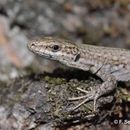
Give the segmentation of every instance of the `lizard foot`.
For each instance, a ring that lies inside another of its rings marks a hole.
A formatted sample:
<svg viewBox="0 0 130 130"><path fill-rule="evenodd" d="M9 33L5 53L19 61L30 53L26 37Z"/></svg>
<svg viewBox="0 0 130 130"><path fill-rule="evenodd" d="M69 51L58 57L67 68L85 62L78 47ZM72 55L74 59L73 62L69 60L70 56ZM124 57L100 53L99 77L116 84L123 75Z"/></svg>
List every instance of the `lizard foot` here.
<svg viewBox="0 0 130 130"><path fill-rule="evenodd" d="M92 101L93 99L94 103L94 112L96 109L96 105L97 99L101 96L105 94L108 94L116 88L117 84L117 82L114 76L110 75L106 76L106 79L101 85L97 86L99 88L92 89L89 91L88 91L78 88L78 90L84 93L87 93L85 94L87 95L78 97L70 98L68 99L72 101L79 100L83 99L83 101L76 106L74 107L72 111L73 111L79 108L79 107L87 102Z"/></svg>
<svg viewBox="0 0 130 130"><path fill-rule="evenodd" d="M81 106L87 102L92 101L93 99L94 103L94 111L96 111L96 102L97 100L100 96L99 92L97 91L99 90L95 91L89 91L89 92L80 88L76 88L80 91L86 93L86 95L78 97L74 97L67 99L70 101L84 100L78 104L78 105L73 108L72 107L72 111L76 110L77 109Z"/></svg>

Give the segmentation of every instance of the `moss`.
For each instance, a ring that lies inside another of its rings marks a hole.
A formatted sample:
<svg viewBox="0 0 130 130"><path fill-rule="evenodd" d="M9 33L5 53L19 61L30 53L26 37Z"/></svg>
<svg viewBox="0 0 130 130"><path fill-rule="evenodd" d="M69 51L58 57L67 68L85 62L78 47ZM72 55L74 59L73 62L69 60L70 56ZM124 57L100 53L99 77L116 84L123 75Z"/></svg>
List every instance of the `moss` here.
<svg viewBox="0 0 130 130"><path fill-rule="evenodd" d="M48 121L52 120L57 123L64 123L69 122L80 121L79 122L88 118L86 117L92 114L95 114L93 110L93 101L88 102L82 105L77 109L73 111L73 108L83 101L83 99L81 100L68 100L71 98L78 97L86 95L86 93L79 90L78 88L82 89L88 92L92 91L91 89L95 90L97 86L101 83L100 80L96 80L96 79L92 77L85 79L86 77L84 78L85 75L81 73L76 74L76 73L71 76L70 71L65 74L61 74L65 76L65 77L59 76L59 74L57 75L45 74L41 75L41 74L32 75L28 77L24 77L19 79L17 79L8 86L7 87L5 95L2 100L9 105L13 106L17 103L23 103L22 106L23 104L28 111L28 107L29 108L34 111L35 111L35 114L38 114L38 118L40 113L41 120L44 121L43 116L44 115ZM102 109L99 107L97 110L98 114L102 112L102 115L106 114L111 109L109 108L105 108L103 107ZM126 98L122 96L121 91L119 88L119 99L122 98ZM100 100L97 102L97 106L98 105L102 107L102 105L99 104ZM126 94L124 90L123 92L126 97ZM66 78L66 74L70 75ZM129 96L127 96L127 100L128 100ZM79 78L76 77L78 74ZM80 77L83 76L83 78Z"/></svg>
<svg viewBox="0 0 130 130"><path fill-rule="evenodd" d="M43 80L49 83L50 84L58 85L66 83L66 79L62 78L58 78L46 76L42 78L44 79Z"/></svg>
<svg viewBox="0 0 130 130"><path fill-rule="evenodd" d="M130 101L130 92L125 88L119 88L118 91L119 99L125 100L126 101Z"/></svg>
<svg viewBox="0 0 130 130"><path fill-rule="evenodd" d="M79 88L81 88L87 90L85 91L89 90L90 92L90 87L92 87L94 85L93 82L87 82L90 84L86 84L86 82L81 80L82 81L79 81L75 79L68 81L66 79L62 78L54 78L47 76L45 76L44 79L46 82L50 84L48 88L48 94L47 99L52 105L53 106L51 110L51 114L56 118L58 122L64 122L65 119L66 121L80 116L87 115L88 113L92 113L93 109L93 104L92 102L82 105L78 110L77 114L72 114L72 111L69 111L73 108L80 102L81 102L80 100L74 101L69 101L68 98L81 96L85 94L76 89Z"/></svg>

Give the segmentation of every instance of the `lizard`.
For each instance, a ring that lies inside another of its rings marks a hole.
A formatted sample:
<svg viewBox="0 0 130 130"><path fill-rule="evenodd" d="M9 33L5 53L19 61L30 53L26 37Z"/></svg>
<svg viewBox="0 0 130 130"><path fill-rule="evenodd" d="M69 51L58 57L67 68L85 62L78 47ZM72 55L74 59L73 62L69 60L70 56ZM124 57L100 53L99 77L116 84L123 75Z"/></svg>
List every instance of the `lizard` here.
<svg viewBox="0 0 130 130"><path fill-rule="evenodd" d="M93 100L94 102L94 112L96 108L96 101L102 96L111 92L116 89L118 81L121 81L126 82L130 81L130 51L126 49L120 48L116 48L100 46L91 45L74 43L70 41L63 39L52 37L44 37L42 38L37 39L30 41L27 45L29 49L29 50L36 54L49 59L57 61L69 67L79 69L85 71L89 71L97 76L102 80L102 84L95 90L93 90L85 95L86 96L82 96L70 98L68 99L73 100L77 100L82 99L84 100L72 109L74 110L78 108L85 103ZM86 91L80 89L80 91Z"/></svg>

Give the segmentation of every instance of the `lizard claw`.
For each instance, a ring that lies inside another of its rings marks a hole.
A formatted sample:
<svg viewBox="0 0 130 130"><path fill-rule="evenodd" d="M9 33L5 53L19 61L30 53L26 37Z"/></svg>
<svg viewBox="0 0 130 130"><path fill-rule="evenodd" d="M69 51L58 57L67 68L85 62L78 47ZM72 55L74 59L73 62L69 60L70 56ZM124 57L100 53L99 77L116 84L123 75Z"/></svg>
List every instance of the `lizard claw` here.
<svg viewBox="0 0 130 130"><path fill-rule="evenodd" d="M99 95L97 93L94 98L94 108L93 109L95 113L96 110L96 104L97 100L99 97Z"/></svg>

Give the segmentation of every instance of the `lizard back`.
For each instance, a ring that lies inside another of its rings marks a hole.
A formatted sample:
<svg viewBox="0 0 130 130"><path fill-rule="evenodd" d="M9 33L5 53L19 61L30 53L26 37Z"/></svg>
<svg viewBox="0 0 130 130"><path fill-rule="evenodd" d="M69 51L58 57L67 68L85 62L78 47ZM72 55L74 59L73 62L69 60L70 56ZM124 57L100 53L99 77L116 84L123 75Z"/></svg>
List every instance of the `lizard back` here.
<svg viewBox="0 0 130 130"><path fill-rule="evenodd" d="M96 74L101 76L99 77L103 77L105 75L110 74L115 76L118 81L130 81L130 51L125 49L117 48L106 47L90 45L81 44L83 45L77 44L82 51L82 55L83 59L86 59L86 63L92 65L94 65L89 69L94 73L98 73Z"/></svg>

